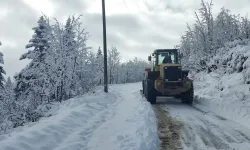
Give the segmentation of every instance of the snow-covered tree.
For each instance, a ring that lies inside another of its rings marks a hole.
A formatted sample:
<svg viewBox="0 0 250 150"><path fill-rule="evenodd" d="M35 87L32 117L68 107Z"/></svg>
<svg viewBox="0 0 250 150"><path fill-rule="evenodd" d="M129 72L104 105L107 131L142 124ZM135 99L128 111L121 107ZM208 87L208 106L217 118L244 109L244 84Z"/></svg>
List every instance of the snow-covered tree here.
<svg viewBox="0 0 250 150"><path fill-rule="evenodd" d="M65 100L74 96L78 94L83 93L90 87L88 82L93 80L89 80L86 76L89 69L86 67L89 67L89 62L88 58L90 57L88 50L89 48L86 43L88 38L88 33L82 28L80 20L81 15L77 18L73 17L68 18L64 27L62 27L58 21L54 28L54 32L56 40L54 45L56 50L57 55L56 59L57 73L55 80L56 81L55 98L58 102L59 101Z"/></svg>
<svg viewBox="0 0 250 150"><path fill-rule="evenodd" d="M4 70L2 65L0 67L0 100L3 100L4 98L4 82L5 84L4 74L6 74L5 70ZM0 52L0 64L5 64L4 63L3 54L4 53ZM0 47L2 44L0 40L0 42Z"/></svg>
<svg viewBox="0 0 250 150"><path fill-rule="evenodd" d="M47 20L42 16L38 19L38 26L33 28L34 32L32 38L26 46L25 48L29 50L20 57L20 60L26 59L30 59L31 61L16 77L15 75L16 83L15 92L17 100L23 100L27 104L26 109L26 113L31 113L38 106L42 104L45 100L49 99L45 92L48 85L50 84L48 71L50 66L50 62L48 62L48 58L51 56L50 37L51 33L50 26Z"/></svg>
<svg viewBox="0 0 250 150"><path fill-rule="evenodd" d="M240 26L241 35L240 33L241 40L242 39L249 39L250 37L250 22L248 18L246 17L242 17L242 22Z"/></svg>
<svg viewBox="0 0 250 150"><path fill-rule="evenodd" d="M3 74L6 74L5 69L4 71L3 66L0 66L0 90L2 91L4 88L4 84L5 80ZM4 64L3 54L4 53L0 52L0 64ZM2 44L0 40L0 42L0 47Z"/></svg>
<svg viewBox="0 0 250 150"><path fill-rule="evenodd" d="M182 36L181 43L179 47L181 51L182 61L183 62L185 62L184 67L189 66L193 66L197 69L199 70L203 70L207 68L207 66L205 62L215 55L214 42L215 44L214 35L214 20L212 14L212 2L208 3L201 0L201 7L199 10L199 14L195 12L196 22L193 26L193 28L192 29L190 25L187 25L187 29L186 33Z"/></svg>
<svg viewBox="0 0 250 150"><path fill-rule="evenodd" d="M0 102L0 133L24 124L31 121L36 121L45 114L41 110L45 105L47 109L47 106L54 102L60 102L89 91L96 86L103 83L103 55L100 47L97 52L98 53L92 51L91 47L86 46L89 35L82 26L80 18L70 17L67 20L65 25L63 25L56 20L56 24L50 24L50 20L45 16L41 16L38 21L38 26L33 28L34 34L25 48L29 50L21 56L19 60L29 59L30 63L23 69L19 73L14 76L15 84L8 78L6 83L2 81L2 98ZM142 80L144 69L147 63L136 58L128 63L126 62L121 62L120 54L114 45L108 52L108 63L109 83L113 84L117 83L138 82ZM4 63L2 57L0 57L0 63ZM5 73L1 67L2 73Z"/></svg>
<svg viewBox="0 0 250 150"><path fill-rule="evenodd" d="M250 27L249 19L246 17L242 18L238 15L231 14L229 10L223 7L216 17L213 20L212 11L212 3L206 3L202 0L201 1L201 7L199 10L199 14L195 13L196 17L196 22L191 28L188 24L186 33L181 37L181 43L179 47L181 51L182 61L185 67L197 71L207 70L209 73L211 70L211 68L216 68L218 64L225 65L229 61L230 61L231 57L227 60L223 60L223 63L220 64L218 59L214 60L214 58L218 53L226 53L224 48L228 47L236 46L236 42L237 43L245 44L244 39L249 39ZM246 60L243 56L239 56L240 58L242 57L242 61ZM236 68L243 68L242 63L240 63L240 67ZM224 50L221 52L221 47ZM235 69L238 70L243 70L241 69ZM232 42L236 40L239 41ZM227 44L230 42L232 44Z"/></svg>
<svg viewBox="0 0 250 150"><path fill-rule="evenodd" d="M96 59L97 65L97 72L98 76L97 77L99 81L98 85L102 84L104 81L104 74L103 76L104 72L104 57L102 53L100 46L97 52L96 58L97 60Z"/></svg>
<svg viewBox="0 0 250 150"><path fill-rule="evenodd" d="M239 21L235 15L231 15L229 10L224 8L222 8L215 21L215 36L214 34L216 41L215 39L216 45L215 49L217 49L221 47L227 42L229 42L239 38L240 34Z"/></svg>
<svg viewBox="0 0 250 150"><path fill-rule="evenodd" d="M130 60L127 62L122 63L120 69L120 75L119 77L120 83L126 83L139 82L143 80L145 71L144 72L145 68L150 66L150 64L136 57L132 60Z"/></svg>
<svg viewBox="0 0 250 150"><path fill-rule="evenodd" d="M3 109L7 110L5 112L6 114L10 114L14 111L15 105L14 89L14 85L11 80L10 77L8 77L5 85L4 86L3 102L2 104L3 108Z"/></svg>
<svg viewBox="0 0 250 150"><path fill-rule="evenodd" d="M66 23L64 31L62 35L62 49L61 53L60 66L59 64L60 69L59 78L62 80L58 83L60 83L60 92L62 97L59 99L65 99L63 100L70 98L74 89L74 82L73 82L75 75L75 71L77 60L77 54L78 56L75 38L75 34L73 25L74 21L73 23L70 17L69 17Z"/></svg>
<svg viewBox="0 0 250 150"><path fill-rule="evenodd" d="M121 57L119 52L118 52L117 48L113 46L112 48L111 46L111 50L108 50L108 67L109 83L111 84L116 83L118 82L119 70L120 61Z"/></svg>
<svg viewBox="0 0 250 150"><path fill-rule="evenodd" d="M21 112L19 112L16 101L15 102L14 91L14 85L11 80L10 77L8 77L6 82L4 85L4 89L2 92L2 97L3 97L1 101L0 102L0 135L2 131L3 132L7 132L10 128L11 129L16 125L17 121L16 119L18 115L21 115Z"/></svg>

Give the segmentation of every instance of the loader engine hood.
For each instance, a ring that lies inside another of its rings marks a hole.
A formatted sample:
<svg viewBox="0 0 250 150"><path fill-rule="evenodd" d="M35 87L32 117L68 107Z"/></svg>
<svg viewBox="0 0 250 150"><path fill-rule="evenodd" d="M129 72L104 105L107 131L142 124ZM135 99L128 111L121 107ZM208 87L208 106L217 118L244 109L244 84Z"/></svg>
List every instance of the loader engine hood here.
<svg viewBox="0 0 250 150"><path fill-rule="evenodd" d="M160 67L160 77L166 81L181 81L182 79L182 69L180 64L161 64Z"/></svg>

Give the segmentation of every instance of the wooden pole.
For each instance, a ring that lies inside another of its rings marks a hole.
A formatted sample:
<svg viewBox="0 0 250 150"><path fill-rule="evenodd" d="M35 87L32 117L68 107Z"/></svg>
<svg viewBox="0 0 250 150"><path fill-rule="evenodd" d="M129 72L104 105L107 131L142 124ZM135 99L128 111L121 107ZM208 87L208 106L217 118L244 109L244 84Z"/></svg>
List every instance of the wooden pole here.
<svg viewBox="0 0 250 150"><path fill-rule="evenodd" d="M105 7L105 0L102 0L102 13L103 29L103 45L104 61L104 92L106 92L107 94L108 90L108 83L107 68L107 48L106 33L106 22Z"/></svg>

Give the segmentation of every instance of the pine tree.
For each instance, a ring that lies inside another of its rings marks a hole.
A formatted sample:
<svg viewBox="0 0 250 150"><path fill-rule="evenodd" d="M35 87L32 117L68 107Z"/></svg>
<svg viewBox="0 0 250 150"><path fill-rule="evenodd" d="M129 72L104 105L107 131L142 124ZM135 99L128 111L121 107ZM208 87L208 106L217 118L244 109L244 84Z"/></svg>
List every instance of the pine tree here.
<svg viewBox="0 0 250 150"><path fill-rule="evenodd" d="M101 85L104 81L103 72L104 74L104 57L100 48L99 46L99 49L98 49L96 58L97 62L96 61L97 65L97 73L99 81L98 85Z"/></svg>
<svg viewBox="0 0 250 150"><path fill-rule="evenodd" d="M23 54L20 58L20 60L27 59L31 59L31 62L16 76L15 77L17 83L15 89L16 98L30 101L28 104L30 105L31 109L35 109L38 105L42 104L45 98L45 92L46 88L49 84L49 76L48 72L50 64L50 62L48 62L48 58L51 56L50 41L51 30L47 20L45 20L43 16L41 16L38 21L38 26L33 28L34 32L32 38L26 46L26 49L29 49L28 52Z"/></svg>
<svg viewBox="0 0 250 150"><path fill-rule="evenodd" d="M75 70L77 61L77 56L76 41L74 40L75 36L73 25L73 20L69 17L66 22L66 24L63 31L62 32L62 43L60 44L61 48L60 51L60 55L58 67L58 72L59 80L57 81L58 83L58 94L57 92L58 98L57 98L59 101L64 100L65 100L71 97L74 90L75 89L74 84Z"/></svg>
<svg viewBox="0 0 250 150"><path fill-rule="evenodd" d="M4 71L3 66L0 66L0 90L3 91L4 89L4 84L5 80L3 74L6 74L5 69ZM4 53L0 52L0 64L4 64L3 54ZM0 42L0 47L2 44L0 40Z"/></svg>
<svg viewBox="0 0 250 150"><path fill-rule="evenodd" d="M9 114L14 111L15 104L14 95L14 85L11 80L10 77L8 77L5 85L3 86L5 87L4 92L4 99L5 103L3 104L5 104L4 108L7 109L8 113Z"/></svg>
<svg viewBox="0 0 250 150"><path fill-rule="evenodd" d="M26 46L27 52L20 57L20 60L27 59L31 60L29 64L19 73L14 76L15 82L14 91L9 77L4 87L2 99L0 102L0 125L0 130L19 126L31 121L36 121L44 114L37 109L39 105L46 105L52 101L61 101L86 92L97 85L95 81L97 75L95 71L93 71L94 66L97 66L97 60L96 56L97 55L87 50L91 49L87 45L88 33L81 27L80 17L76 18L72 17L67 20L66 25L62 27L58 21L54 26L49 24L49 20L45 16L38 19L38 26L33 28L34 32L32 38ZM0 57L0 62L3 62L2 57ZM4 120L6 121L4 125Z"/></svg>
<svg viewBox="0 0 250 150"><path fill-rule="evenodd" d="M0 66L0 101L4 101L4 93L5 95L4 90L4 84L5 80L3 74L7 74L6 73L3 68L3 66ZM3 54L4 53L0 52L0 64L4 64ZM0 40L0 42L0 47L2 44Z"/></svg>
<svg viewBox="0 0 250 150"><path fill-rule="evenodd" d="M61 27L60 23L57 22L54 28L54 32L56 40L55 45L56 53L58 54L56 60L57 75L55 79L56 84L55 93L55 99L58 101L66 100L78 94L84 93L87 88L84 88L90 86L88 82L92 81L92 77L85 77L88 71L87 67L90 65L88 60L89 58L88 48L86 45L86 43L88 36L87 32L81 27L80 16L76 19L74 16L68 18L66 22L65 26Z"/></svg>

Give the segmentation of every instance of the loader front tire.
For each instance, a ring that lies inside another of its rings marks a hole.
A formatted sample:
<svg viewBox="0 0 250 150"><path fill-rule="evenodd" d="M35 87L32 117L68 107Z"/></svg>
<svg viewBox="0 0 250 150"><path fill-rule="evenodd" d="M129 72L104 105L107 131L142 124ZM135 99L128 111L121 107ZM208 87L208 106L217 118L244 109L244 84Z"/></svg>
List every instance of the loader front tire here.
<svg viewBox="0 0 250 150"><path fill-rule="evenodd" d="M145 91L144 80L142 82L142 94L145 94Z"/></svg>
<svg viewBox="0 0 250 150"><path fill-rule="evenodd" d="M147 101L151 103L152 104L156 104L156 93L154 87L153 81L152 80L148 80L146 81L147 83L145 85L145 89L144 90Z"/></svg>

